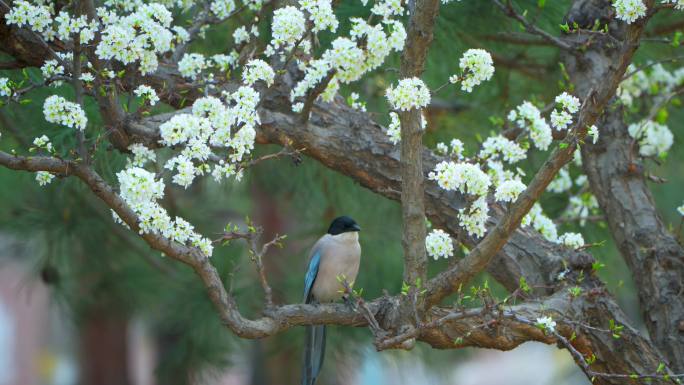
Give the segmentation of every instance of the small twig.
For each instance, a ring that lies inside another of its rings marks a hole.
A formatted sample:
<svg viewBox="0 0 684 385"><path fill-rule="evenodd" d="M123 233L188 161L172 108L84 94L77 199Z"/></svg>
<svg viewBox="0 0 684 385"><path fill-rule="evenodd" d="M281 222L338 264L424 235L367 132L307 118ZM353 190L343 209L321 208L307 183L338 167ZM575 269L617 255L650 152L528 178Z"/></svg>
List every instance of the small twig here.
<svg viewBox="0 0 684 385"><path fill-rule="evenodd" d="M531 23L523 16L515 11L510 1L508 0L507 1L505 6L500 0L493 0L494 3L503 11L505 15L514 19L521 23L525 28L527 32L540 36L540 37L559 48L573 52L576 51L576 47L550 34Z"/></svg>

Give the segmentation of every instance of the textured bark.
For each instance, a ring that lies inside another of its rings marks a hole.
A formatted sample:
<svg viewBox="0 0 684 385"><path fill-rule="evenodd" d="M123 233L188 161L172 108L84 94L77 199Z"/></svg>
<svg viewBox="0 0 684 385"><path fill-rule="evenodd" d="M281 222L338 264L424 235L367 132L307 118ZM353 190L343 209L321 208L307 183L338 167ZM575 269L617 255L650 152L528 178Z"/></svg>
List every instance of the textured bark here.
<svg viewBox="0 0 684 385"><path fill-rule="evenodd" d="M667 228L657 211L651 193L644 176L644 166L638 159L638 146L634 146L623 120L621 107L604 116L600 124L600 139L597 145L588 145L583 148L584 167L592 189L605 215L614 240L632 273L638 293L643 316L651 338L678 372L684 372L684 250Z"/></svg>
<svg viewBox="0 0 684 385"><path fill-rule="evenodd" d="M598 124L600 135L599 143L595 145L587 143L582 149L585 173L609 224L612 236L629 267L636 283L643 315L651 338L669 361L670 365L680 372L684 371L684 331L682 327L684 320L684 250L668 230L656 210L654 201L643 174L644 169L638 157L638 146L635 146L624 122L622 109L615 106L608 109ZM615 64L619 51L610 44L592 44L582 57L567 56L564 60L570 76L579 94L586 94L594 84L602 82ZM588 20L592 17L608 18L609 1L577 1L567 18L571 20ZM620 38L627 34L622 23L611 23L610 30L613 36Z"/></svg>
<svg viewBox="0 0 684 385"><path fill-rule="evenodd" d="M425 219L424 184L424 176L422 162L422 139L424 132L421 122L422 118L420 109L399 112L401 124L401 152L400 165L402 181L401 188L402 220L402 244L404 252L404 281L414 285L418 280L425 282L427 278L427 257L424 241L427 234ZM440 4L439 0L418 1L412 10L407 35L406 45L402 53L400 73L402 79L418 77L423 73L429 45L433 39L433 30Z"/></svg>

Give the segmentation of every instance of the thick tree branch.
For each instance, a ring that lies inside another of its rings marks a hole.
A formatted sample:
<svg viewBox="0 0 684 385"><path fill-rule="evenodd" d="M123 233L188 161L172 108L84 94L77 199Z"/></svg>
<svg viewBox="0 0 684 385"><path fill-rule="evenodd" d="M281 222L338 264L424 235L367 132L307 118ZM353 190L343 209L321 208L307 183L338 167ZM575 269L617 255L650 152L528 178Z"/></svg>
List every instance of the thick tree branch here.
<svg viewBox="0 0 684 385"><path fill-rule="evenodd" d="M421 124L422 118L420 110L415 109L408 111L403 111L399 113L401 124L401 155L400 162L402 182L401 187L402 219L402 244L404 252L404 281L414 286L419 280L425 283L427 276L427 258L424 241L427 234L425 218L424 185L424 178L422 162L422 138L424 131ZM419 77L423 72L429 46L433 39L433 30L440 4L439 0L418 1L411 13L407 35L406 45L402 53L400 75L402 79L415 77Z"/></svg>
<svg viewBox="0 0 684 385"><path fill-rule="evenodd" d="M583 165L594 194L603 210L615 242L632 272L646 325L653 340L677 371L684 371L684 249L670 232L658 213L644 174L644 164L639 161L637 150L632 144L633 140L628 133L621 108L617 108L604 115L600 122L600 142L596 145L588 145L583 148Z"/></svg>

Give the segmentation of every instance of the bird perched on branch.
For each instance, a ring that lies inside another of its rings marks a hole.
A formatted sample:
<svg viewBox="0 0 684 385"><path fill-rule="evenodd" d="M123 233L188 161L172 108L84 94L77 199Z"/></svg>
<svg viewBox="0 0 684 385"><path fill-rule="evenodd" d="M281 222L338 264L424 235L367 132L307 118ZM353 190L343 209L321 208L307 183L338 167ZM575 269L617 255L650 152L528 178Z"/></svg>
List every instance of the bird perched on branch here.
<svg viewBox="0 0 684 385"><path fill-rule="evenodd" d="M351 218L344 215L333 220L326 234L321 237L314 245L309 255L308 269L305 277L304 298L305 303L310 304L332 302L341 298L345 289L344 283L352 284L357 275L360 261L361 249L358 239L359 225ZM322 367L325 350L326 329L325 325L306 326L306 335L301 385L313 385Z"/></svg>

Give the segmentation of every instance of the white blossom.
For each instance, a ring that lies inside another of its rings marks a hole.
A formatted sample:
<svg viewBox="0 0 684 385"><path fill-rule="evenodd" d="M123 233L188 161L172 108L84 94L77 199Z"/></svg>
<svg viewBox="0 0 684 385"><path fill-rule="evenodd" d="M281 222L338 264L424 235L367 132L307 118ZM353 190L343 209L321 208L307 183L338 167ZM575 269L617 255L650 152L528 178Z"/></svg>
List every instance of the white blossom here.
<svg viewBox="0 0 684 385"><path fill-rule="evenodd" d="M450 236L447 233L440 229L435 229L428 234L425 240L425 243L428 255L432 257L436 260L442 257L446 259L452 256L454 251L452 240Z"/></svg>
<svg viewBox="0 0 684 385"><path fill-rule="evenodd" d="M427 106L430 101L430 91L422 80L414 77L414 78L401 79L396 87L389 87L386 91L386 96L393 109L406 111L416 108L422 108Z"/></svg>
<svg viewBox="0 0 684 385"><path fill-rule="evenodd" d="M627 128L630 136L638 140L639 148L639 153L643 156L658 156L667 153L673 143L673 135L667 126L650 120L644 120L640 122L632 124Z"/></svg>
<svg viewBox="0 0 684 385"><path fill-rule="evenodd" d="M491 56L488 52L482 49L469 49L464 54L460 60L459 65L463 73L460 78L452 76L450 79L451 84L461 80L461 90L468 92L472 92L473 87L478 85L485 81L490 80L494 73L494 68Z"/></svg>
<svg viewBox="0 0 684 385"><path fill-rule="evenodd" d="M503 160L511 164L515 163L526 158L526 151L516 143L500 135L488 137L483 144L479 156L484 159L498 159L500 155Z"/></svg>
<svg viewBox="0 0 684 385"><path fill-rule="evenodd" d="M144 100L148 101L152 106L156 104L159 100L156 91L152 87L145 85L140 85L134 90L134 94L139 97L140 97Z"/></svg>
<svg viewBox="0 0 684 385"><path fill-rule="evenodd" d="M624 21L629 24L646 15L646 7L642 0L614 0L613 5L616 11L616 17Z"/></svg>
<svg viewBox="0 0 684 385"><path fill-rule="evenodd" d="M210 11L220 19L224 19L228 17L235 9L235 2L232 0L213 0L210 5Z"/></svg>
<svg viewBox="0 0 684 385"><path fill-rule="evenodd" d="M548 333L554 333L557 324L556 323L551 317L541 317L536 319L536 326Z"/></svg>
<svg viewBox="0 0 684 385"><path fill-rule="evenodd" d="M138 143L134 143L129 146L128 149L134 155L133 159L128 158L128 167L142 167L148 162L153 162L156 160L156 156L155 152L149 149L142 144Z"/></svg>
<svg viewBox="0 0 684 385"><path fill-rule="evenodd" d="M530 102L526 101L508 114L508 120L512 121L520 128L529 130L530 136L535 147L543 151L547 150L552 141L552 132L550 127L546 121L541 115L540 110Z"/></svg>
<svg viewBox="0 0 684 385"><path fill-rule="evenodd" d="M516 179L511 179L503 182L498 185L495 192L495 200L503 202L511 202L515 201L520 193L524 191L526 187L524 183Z"/></svg>
<svg viewBox="0 0 684 385"><path fill-rule="evenodd" d="M49 172L45 171L37 171L36 174L35 179L40 186L44 186L51 183L55 176Z"/></svg>
<svg viewBox="0 0 684 385"><path fill-rule="evenodd" d="M196 53L192 53L188 54L186 53L183 57L178 63L178 69L181 74L185 77L194 80L196 80L198 76L203 70L207 68L208 64L203 54Z"/></svg>
<svg viewBox="0 0 684 385"><path fill-rule="evenodd" d="M302 37L306 30L306 21L302 12L294 6L287 6L286 7L280 8L274 11L272 25L272 39L271 44L276 48L285 45L293 45Z"/></svg>
<svg viewBox="0 0 684 385"><path fill-rule="evenodd" d="M592 139L592 143L595 144L596 144L599 138L599 132L597 127L595 126L597 125L593 125L588 129L587 133Z"/></svg>
<svg viewBox="0 0 684 385"><path fill-rule="evenodd" d="M674 4L674 8L677 10L684 10L684 0L662 0L662 3L665 3Z"/></svg>
<svg viewBox="0 0 684 385"><path fill-rule="evenodd" d="M387 134L391 142L395 145L401 141L401 133L400 120L399 115L395 112L390 112L390 118L391 120L387 130Z"/></svg>
<svg viewBox="0 0 684 385"><path fill-rule="evenodd" d="M10 96L12 92L8 78L0 78L0 97L3 97Z"/></svg>
<svg viewBox="0 0 684 385"><path fill-rule="evenodd" d="M339 23L333 11L331 0L299 0L300 7L309 13L309 19L314 23L313 31L318 32L329 29L331 33L336 31Z"/></svg>
<svg viewBox="0 0 684 385"><path fill-rule="evenodd" d="M678 213L683 216L684 216L684 204L683 204L677 208Z"/></svg>
<svg viewBox="0 0 684 385"><path fill-rule="evenodd" d="M565 233L558 237L558 243L562 244L567 247L574 249L577 249L581 247L585 244L582 234L569 232Z"/></svg>
<svg viewBox="0 0 684 385"><path fill-rule="evenodd" d="M268 87L272 85L275 77L275 73L271 67L265 61L258 59L253 59L246 63L245 67L243 71L243 81L249 85L253 85L257 81L261 80L265 82Z"/></svg>
<svg viewBox="0 0 684 385"><path fill-rule="evenodd" d="M489 217L488 212L489 208L486 200L486 196L482 196L466 208L460 209L458 216L460 225L466 230L469 235L473 236L482 237L486 231L486 222Z"/></svg>
<svg viewBox="0 0 684 385"><path fill-rule="evenodd" d="M579 111L580 106L580 102L578 98L565 92L563 92L555 98L555 103L562 105L560 106L568 112L568 113L573 114Z"/></svg>
<svg viewBox="0 0 684 385"><path fill-rule="evenodd" d="M33 142L33 145L37 147L38 148L47 150L48 152L52 152L53 148L49 138L45 135L40 136L42 137L36 137Z"/></svg>
<svg viewBox="0 0 684 385"><path fill-rule="evenodd" d="M87 123L87 118L80 105L68 101L62 97L57 95L52 95L45 100L43 110L46 121L63 125L83 131L86 127Z"/></svg>
<svg viewBox="0 0 684 385"><path fill-rule="evenodd" d="M567 191L572 188L573 182L567 169L562 167L555 178L551 181L547 187L548 191L556 193L562 193Z"/></svg>
<svg viewBox="0 0 684 385"><path fill-rule="evenodd" d="M462 193L467 193L478 196L485 196L491 184L489 176L476 165L468 163L457 163L450 161L443 161L436 165L435 169L428 174L428 179L436 181L440 187L448 191L452 191L457 190Z"/></svg>

